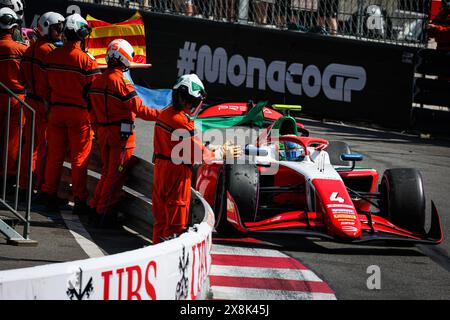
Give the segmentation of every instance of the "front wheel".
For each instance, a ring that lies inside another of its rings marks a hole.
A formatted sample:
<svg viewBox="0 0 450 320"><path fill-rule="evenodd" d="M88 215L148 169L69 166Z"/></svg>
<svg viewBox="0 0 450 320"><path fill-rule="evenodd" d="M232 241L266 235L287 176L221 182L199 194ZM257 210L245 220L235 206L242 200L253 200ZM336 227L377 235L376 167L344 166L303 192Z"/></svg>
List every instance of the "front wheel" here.
<svg viewBox="0 0 450 320"><path fill-rule="evenodd" d="M227 201L226 186L226 182L224 178L224 170L222 169L219 174L217 182L216 192L214 201L214 205L213 209L215 218L215 224L214 228L219 234L227 236L236 233L236 231L231 224L227 221Z"/></svg>
<svg viewBox="0 0 450 320"><path fill-rule="evenodd" d="M418 233L425 234L425 220L426 216L425 207L425 197L421 173L417 169L403 168L397 168L395 169L388 169L384 172L379 189L380 193L380 207L381 213L389 219L393 223L402 228Z"/></svg>

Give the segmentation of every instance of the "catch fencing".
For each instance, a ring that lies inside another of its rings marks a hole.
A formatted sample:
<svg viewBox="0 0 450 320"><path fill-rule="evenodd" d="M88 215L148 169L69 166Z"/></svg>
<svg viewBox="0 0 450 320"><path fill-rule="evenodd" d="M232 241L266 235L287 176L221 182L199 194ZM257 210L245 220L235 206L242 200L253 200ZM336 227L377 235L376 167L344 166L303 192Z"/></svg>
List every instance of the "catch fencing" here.
<svg viewBox="0 0 450 320"><path fill-rule="evenodd" d="M267 28L336 35L348 38L419 47L425 47L427 43L427 38L425 30L428 20L431 4L430 0L421 1L415 0L139 0L135 1L121 0L79 0L78 2L86 2L119 7L134 8L163 14L180 15L223 22L244 24Z"/></svg>

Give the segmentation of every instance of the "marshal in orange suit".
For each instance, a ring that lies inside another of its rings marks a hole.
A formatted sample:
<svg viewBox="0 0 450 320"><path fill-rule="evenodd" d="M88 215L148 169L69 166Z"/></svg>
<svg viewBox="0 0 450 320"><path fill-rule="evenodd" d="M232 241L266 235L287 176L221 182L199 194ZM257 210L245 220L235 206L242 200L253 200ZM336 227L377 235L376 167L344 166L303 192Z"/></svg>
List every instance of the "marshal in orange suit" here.
<svg viewBox="0 0 450 320"><path fill-rule="evenodd" d="M14 92L22 101L25 97L25 90L20 72L21 59L27 47L13 40L12 35L19 26L19 20L13 10L9 8L0 8L0 81L9 89ZM10 123L8 153L7 161L8 161L7 175L9 178L9 187L15 182L15 176L17 172L17 158L19 149L20 131L20 104L15 98L11 98L10 103ZM3 144L5 130L6 126L8 102L9 97L6 91L0 88L0 121L1 139L0 144ZM0 152L1 159L0 162L3 167L3 152ZM0 175L3 175L4 168L0 167ZM24 118L23 121L22 125L24 125Z"/></svg>
<svg viewBox="0 0 450 320"><path fill-rule="evenodd" d="M43 62L47 55L56 48L54 43L61 41L63 28L65 19L61 14L54 12L46 12L39 18L37 30L39 34L39 38L26 51L23 57L21 71L26 85L27 91L26 102L36 111L33 161L32 166L33 172L35 176L34 183L34 187L39 190L43 182L43 176L46 154L46 137L47 123L46 110L44 102L45 90L44 84L46 82ZM31 117L29 113L25 113L27 118L24 139L25 140L21 165L20 190L22 197L27 187L27 180L30 136L31 130Z"/></svg>
<svg viewBox="0 0 450 320"><path fill-rule="evenodd" d="M45 60L46 80L46 99L49 103L50 107L47 132L48 152L45 170L45 179L41 190L47 197L47 210L52 211L58 211L58 199L56 195L59 186L63 164L68 146L70 150L70 157L74 203L73 214L89 213L89 208L86 202L88 197L87 185L87 168L92 142L92 135L87 99L87 91L93 80L101 73L94 58L84 51L81 47L81 43L91 32L85 19L76 13L66 18L64 34L67 40L63 46L52 51Z"/></svg>
<svg viewBox="0 0 450 320"><path fill-rule="evenodd" d="M149 121L155 121L161 111L144 106L133 85L124 75L123 71L130 67L133 60L134 52L133 48L125 39L112 40L108 47L106 58L108 66L107 70L93 82L88 93L91 109L91 119L100 151L103 165L101 178L96 188L94 196L90 203L91 208L93 209L92 224L98 227L107 227L114 226L116 222L116 212L115 207L120 197L120 193L124 184L125 172L135 147L135 138L134 123L136 116Z"/></svg>
<svg viewBox="0 0 450 320"><path fill-rule="evenodd" d="M153 244L157 244L163 240L180 235L186 228L189 216L192 164L205 161L218 160L229 154L237 158L241 153L240 148L227 143L213 151L205 147L196 134L194 123L191 117L191 111L197 108L206 95L203 84L196 74L189 74L180 77L173 88L172 106L165 109L158 118L155 126L154 143L154 158L155 164L152 197L153 206L152 210L155 220L153 228Z"/></svg>

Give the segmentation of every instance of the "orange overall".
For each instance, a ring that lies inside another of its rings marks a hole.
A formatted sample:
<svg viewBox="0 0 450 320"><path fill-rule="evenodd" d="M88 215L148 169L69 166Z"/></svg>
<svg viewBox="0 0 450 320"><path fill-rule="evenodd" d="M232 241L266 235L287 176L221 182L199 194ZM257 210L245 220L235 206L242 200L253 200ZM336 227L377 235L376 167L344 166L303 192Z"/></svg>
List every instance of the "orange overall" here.
<svg viewBox="0 0 450 320"><path fill-rule="evenodd" d="M36 111L35 118L34 150L33 155L32 169L35 174L35 179L34 183L35 187L39 189L43 182L43 178L46 154L46 137L47 123L45 106L44 102L45 90L45 74L43 64L45 57L56 48L53 44L47 41L43 38L40 38L27 49L24 55L21 68L22 73L27 89L26 102ZM20 188L25 190L27 181L29 149L29 142L31 127L31 114L26 112L26 122L24 138L24 146L21 167Z"/></svg>
<svg viewBox="0 0 450 320"><path fill-rule="evenodd" d="M119 200L125 177L124 170L133 153L135 146L135 130L128 136L121 137L121 123L133 124L136 116L149 121L155 121L161 111L143 105L131 82L125 78L120 68L113 68L106 71L92 83L88 95L91 107L91 119L97 141L100 149L103 166L101 179L97 185L94 195L90 205L99 214L109 213L114 206Z"/></svg>
<svg viewBox="0 0 450 320"><path fill-rule="evenodd" d="M0 35L0 81L23 100L25 91L20 72L20 66L22 57L27 47L13 40L10 34ZM7 162L8 160L7 176L15 176L17 172L17 160L19 148L20 134L20 104L15 98L11 98L10 103L11 108L8 153ZM1 139L0 144L3 144L7 118L8 94L0 87L0 121ZM0 175L3 175L3 149L0 153L1 159L0 161L1 167ZM25 124L24 117L22 117L23 122L22 126Z"/></svg>
<svg viewBox="0 0 450 320"><path fill-rule="evenodd" d="M189 118L187 114L183 111L176 110L172 107L167 107L158 118L155 126L154 141L154 155L155 159L153 189L152 193L153 213L155 219L155 223L153 229L153 245L161 242L161 237L167 237L181 234L184 230L188 222L191 190L190 192L191 180L191 164L207 160L211 160L215 157L214 153L205 147L195 133L194 121ZM181 142L184 146L183 150L178 152ZM176 141L172 141L172 137L177 137ZM184 164L180 164L180 159L183 159ZM172 157L172 151L174 151L174 157Z"/></svg>
<svg viewBox="0 0 450 320"><path fill-rule="evenodd" d="M86 96L88 88L94 79L101 73L95 60L80 48L80 42L68 42L61 47L49 53L44 61L46 76L45 89L46 95L45 100L49 101L50 107L47 132L48 148L47 159L45 169L45 179L41 190L48 194L56 194L60 181L62 168L67 148L69 145L71 165L74 201L85 201L88 197L87 184L87 168L92 142L92 137L87 100Z"/></svg>

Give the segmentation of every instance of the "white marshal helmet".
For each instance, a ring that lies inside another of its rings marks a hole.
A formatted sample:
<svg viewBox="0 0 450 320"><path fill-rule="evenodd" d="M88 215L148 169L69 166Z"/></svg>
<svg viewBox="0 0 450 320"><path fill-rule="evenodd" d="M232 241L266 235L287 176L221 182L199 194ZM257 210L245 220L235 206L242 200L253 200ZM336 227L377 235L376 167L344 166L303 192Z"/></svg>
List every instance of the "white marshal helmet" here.
<svg viewBox="0 0 450 320"><path fill-rule="evenodd" d="M65 29L72 30L76 33L79 38L82 39L86 38L91 32L91 28L89 27L88 23L82 16L77 13L70 15L65 19Z"/></svg>
<svg viewBox="0 0 450 320"><path fill-rule="evenodd" d="M20 25L20 20L15 12L11 9L7 7L5 7L0 9L0 29L7 30L9 30Z"/></svg>
<svg viewBox="0 0 450 320"><path fill-rule="evenodd" d="M187 94L196 99L201 100L206 99L206 93L205 88L202 82L196 74L189 74L180 76L176 83L173 87L174 90L183 90L185 94Z"/></svg>
<svg viewBox="0 0 450 320"><path fill-rule="evenodd" d="M41 16L38 20L37 29L40 35L43 36L48 36L49 34L49 27L57 24L64 23L65 19L61 14L54 12L48 12L41 15Z"/></svg>
<svg viewBox="0 0 450 320"><path fill-rule="evenodd" d="M24 5L22 1L20 0L0 0L0 8L6 7L12 9L16 14L18 18L18 19L23 20L24 10Z"/></svg>
<svg viewBox="0 0 450 320"><path fill-rule="evenodd" d="M131 44L127 41L123 39L114 39L108 46L107 53L105 59L108 64L111 59L115 59L121 62L125 67L129 68L132 64L135 53L133 48Z"/></svg>

